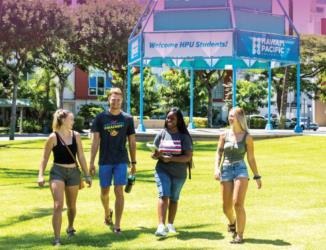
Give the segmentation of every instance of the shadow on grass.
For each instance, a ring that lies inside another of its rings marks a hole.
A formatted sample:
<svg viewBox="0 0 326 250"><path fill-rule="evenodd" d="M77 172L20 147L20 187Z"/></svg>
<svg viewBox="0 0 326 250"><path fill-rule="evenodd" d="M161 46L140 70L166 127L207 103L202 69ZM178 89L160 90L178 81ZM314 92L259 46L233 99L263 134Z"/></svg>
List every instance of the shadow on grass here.
<svg viewBox="0 0 326 250"><path fill-rule="evenodd" d="M290 243L280 239L273 240L265 239L258 239L250 238L246 238L245 241L245 243L258 244L268 244L278 246L289 246L292 244Z"/></svg>
<svg viewBox="0 0 326 250"><path fill-rule="evenodd" d="M192 229L198 230L199 229L208 226L208 224L203 224L199 225L194 225L183 227L178 227L177 230L177 234L168 235L167 237L158 238L158 240L163 241L169 238L176 238L179 240L184 240L184 241L188 240L197 239L216 240L220 240L224 239L224 237L221 233L213 231L192 231Z"/></svg>
<svg viewBox="0 0 326 250"><path fill-rule="evenodd" d="M154 168L153 166L153 170L145 170L137 171L136 176L136 183L138 182L155 183L154 174Z"/></svg>
<svg viewBox="0 0 326 250"><path fill-rule="evenodd" d="M22 214L18 216L7 218L5 222L1 222L0 224L0 228L13 225L17 223L18 223L34 219L39 218L45 217L51 215L52 215L53 208L37 208L39 209L35 209L25 214Z"/></svg>
<svg viewBox="0 0 326 250"><path fill-rule="evenodd" d="M204 231L198 232L192 232L185 229L197 229L208 225L193 225L195 226L179 228L178 233L173 236L162 238L156 238L154 235L156 228L151 228L141 227L130 230L125 230L119 235L113 233L109 228L100 234L93 234L86 231L77 231L76 237L68 238L62 233L62 242L63 246L71 248L82 247L90 248L95 247L102 247L109 248L113 242L120 242L128 244L132 240L137 239L140 235L147 234L160 241L175 237L180 240L200 239L215 240L220 240L224 238L219 232L208 232ZM53 239L52 236L44 236L40 234L26 234L14 236L7 236L0 239L0 246L6 246L6 249L20 248L25 249L34 247L49 248ZM134 248L132 245L130 249ZM202 249L197 247L196 247L196 249Z"/></svg>
<svg viewBox="0 0 326 250"><path fill-rule="evenodd" d="M41 234L28 234L18 235L15 237L5 236L7 237L0 238L0 249L25 249L37 247L39 249L51 249L52 247L53 236L44 236L40 233ZM61 242L63 247L68 247L72 250L78 246L91 247L103 247L106 249L108 249L113 241L118 241L107 233L99 234L91 234L82 232L76 234L76 236L72 238L67 238L62 232L62 236Z"/></svg>
<svg viewBox="0 0 326 250"><path fill-rule="evenodd" d="M16 182L11 182L12 180L11 181L10 179L10 183L0 184L0 186L9 186L27 184L28 182L28 184L32 183L36 185L34 186L37 186L36 179L38 175L38 170L15 169L4 168L0 168L0 178L11 179L17 179ZM27 181L28 178L31 181Z"/></svg>
<svg viewBox="0 0 326 250"><path fill-rule="evenodd" d="M109 231L103 234L99 234L93 235L88 233L84 231L77 234L78 237L73 238L70 244L74 244L78 246L89 247L102 247L107 246L111 242L126 242L126 243L139 237L140 235L147 234L160 241L162 238L157 238L154 234L156 228L139 227L135 229L123 230L122 234L118 235L113 233L112 228L108 229ZM204 231L200 232L195 232L189 231L186 229L195 229L202 228L208 225L194 225L190 227L181 227L178 229L178 233L169 238L175 237L180 240L202 239L213 240L219 240L224 238L220 233L216 232L208 232ZM167 239L168 237L162 239Z"/></svg>

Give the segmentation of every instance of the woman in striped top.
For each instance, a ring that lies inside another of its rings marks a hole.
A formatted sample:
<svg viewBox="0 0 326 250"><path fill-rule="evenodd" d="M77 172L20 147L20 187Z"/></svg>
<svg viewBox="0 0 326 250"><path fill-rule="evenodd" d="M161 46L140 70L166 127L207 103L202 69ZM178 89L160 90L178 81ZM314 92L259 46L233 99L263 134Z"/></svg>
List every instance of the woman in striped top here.
<svg viewBox="0 0 326 250"><path fill-rule="evenodd" d="M187 170L188 164L192 157L192 140L184 121L181 111L177 108L171 108L166 117L164 128L154 139L154 143L157 149L152 155L153 158L158 160L156 165L155 178L157 184L159 196L158 207L158 216L159 224L155 235L160 236L165 236L169 233L177 233L173 224L177 211L179 196L182 188L185 182L187 175ZM168 211L167 225L165 226L167 211Z"/></svg>

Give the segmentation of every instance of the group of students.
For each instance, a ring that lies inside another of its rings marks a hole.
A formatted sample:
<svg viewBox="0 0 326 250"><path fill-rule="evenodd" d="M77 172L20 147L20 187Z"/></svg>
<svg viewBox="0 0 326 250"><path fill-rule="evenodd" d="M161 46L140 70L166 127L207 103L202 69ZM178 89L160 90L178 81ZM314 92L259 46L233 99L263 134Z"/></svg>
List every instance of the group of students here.
<svg viewBox="0 0 326 250"><path fill-rule="evenodd" d="M124 207L124 198L123 187L127 184L128 164L130 168L130 174L136 175L136 141L133 117L121 110L123 98L123 94L119 88L112 88L108 95L109 110L97 115L92 124L92 142L89 168L88 170L79 133L73 131L74 117L72 113L66 110L59 109L54 113L52 126L54 132L50 134L46 142L39 170L38 183L40 187L45 185L44 173L52 150L54 160L51 168L49 181L54 203L52 222L54 233L53 245L57 246L61 245L60 236L65 195L66 199L68 221L67 234L69 238L75 235L74 221L76 214L76 204L82 169L85 180L89 187L93 184L91 176L96 175L95 158L99 150L99 178L101 190L101 200L104 210L104 223L113 227L113 231L117 234L121 233L120 223ZM224 213L229 221L228 230L232 235L232 243L243 243L243 236L246 220L244 201L248 185L249 175L244 159L246 152L249 165L254 175L253 179L257 182L257 187L261 189L261 177L258 172L254 155L253 139L248 130L244 112L241 108L234 108L229 113L230 129L220 136L216 156L214 178L220 182ZM168 111L165 121L163 130L157 134L154 140L155 150L151 156L158 161L155 168L155 179L158 191L158 225L155 235L160 237L165 236L169 233L176 233L174 222L177 212L179 196L187 177L187 169L193 153L193 142L183 118L182 112L177 108L172 108ZM115 219L113 224L113 211L109 206L109 193L113 178L114 183L115 203L114 215ZM129 157L126 145L128 139Z"/></svg>

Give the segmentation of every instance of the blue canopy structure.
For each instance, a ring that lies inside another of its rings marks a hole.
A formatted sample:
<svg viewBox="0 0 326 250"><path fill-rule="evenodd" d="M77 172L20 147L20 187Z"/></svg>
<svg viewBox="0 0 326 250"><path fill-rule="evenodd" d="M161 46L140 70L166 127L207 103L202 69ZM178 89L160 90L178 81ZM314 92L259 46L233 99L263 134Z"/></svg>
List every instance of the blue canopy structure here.
<svg viewBox="0 0 326 250"><path fill-rule="evenodd" d="M190 128L194 128L193 121L193 104L194 70L217 70L232 69L233 73L232 94L232 105L236 107L236 75L237 69L268 69L268 122L265 129L271 130L271 96L272 68L293 65L297 65L297 122L300 121L300 36L279 0L275 0L283 11L283 15L272 14L272 0L150 0L143 14L130 35L128 47L128 112L130 112L131 68L135 66L140 67L140 121L138 130L145 131L145 127L143 123L143 67L161 67L165 65L172 68L187 69L191 71L190 98ZM286 19L296 32L293 36L286 35L285 24ZM295 132L302 132L299 122L296 123Z"/></svg>

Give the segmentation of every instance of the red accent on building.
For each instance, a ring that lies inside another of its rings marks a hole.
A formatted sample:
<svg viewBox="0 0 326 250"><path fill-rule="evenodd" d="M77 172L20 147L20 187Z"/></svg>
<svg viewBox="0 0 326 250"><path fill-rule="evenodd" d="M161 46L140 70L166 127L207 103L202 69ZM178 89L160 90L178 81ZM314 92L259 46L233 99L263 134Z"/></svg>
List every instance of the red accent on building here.
<svg viewBox="0 0 326 250"><path fill-rule="evenodd" d="M321 33L322 35L326 35L326 18L322 18L321 21Z"/></svg>
<svg viewBox="0 0 326 250"><path fill-rule="evenodd" d="M83 71L77 67L75 67L75 99L95 99L98 97L94 96L89 96L88 93L88 73L84 71Z"/></svg>

